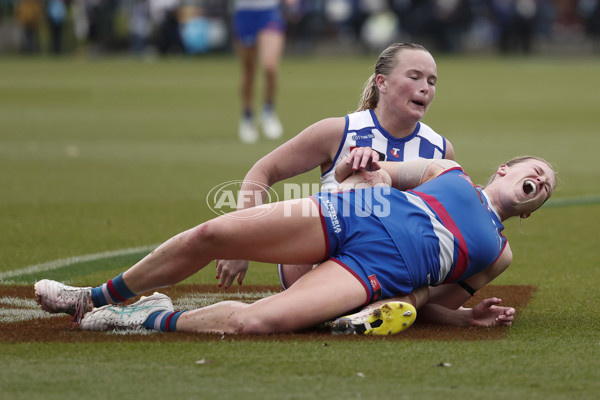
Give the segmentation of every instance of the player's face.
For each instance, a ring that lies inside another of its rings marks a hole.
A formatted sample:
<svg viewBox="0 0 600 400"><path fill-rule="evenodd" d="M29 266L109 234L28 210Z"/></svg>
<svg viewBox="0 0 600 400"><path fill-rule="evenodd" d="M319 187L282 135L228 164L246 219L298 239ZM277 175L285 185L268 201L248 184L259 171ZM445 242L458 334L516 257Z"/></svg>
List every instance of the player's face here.
<svg viewBox="0 0 600 400"><path fill-rule="evenodd" d="M505 194L511 198L512 207L515 207L522 217L527 217L532 212L541 206L549 197L552 193L556 185L556 177L551 167L541 160L534 159L530 159L523 162L514 164L509 167L505 166L505 175L507 186Z"/></svg>
<svg viewBox="0 0 600 400"><path fill-rule="evenodd" d="M431 54L426 51L411 49L402 49L396 56L399 60L398 64L391 72L388 76L384 77L385 85L383 89L380 86L380 93L386 96L386 100L393 109L405 118L410 119L414 123L420 121L425 115L434 98L437 79L437 66Z"/></svg>

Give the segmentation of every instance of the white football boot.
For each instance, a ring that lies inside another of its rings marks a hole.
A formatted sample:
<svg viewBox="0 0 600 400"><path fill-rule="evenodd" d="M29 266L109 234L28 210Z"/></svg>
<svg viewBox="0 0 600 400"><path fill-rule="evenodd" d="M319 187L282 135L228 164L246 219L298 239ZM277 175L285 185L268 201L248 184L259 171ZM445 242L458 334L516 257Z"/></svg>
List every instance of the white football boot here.
<svg viewBox="0 0 600 400"><path fill-rule="evenodd" d="M258 141L259 137L257 129L254 123L253 119L243 117L240 121L238 134L241 142L249 144L255 143Z"/></svg>
<svg viewBox="0 0 600 400"><path fill-rule="evenodd" d="M121 330L138 330L143 328L143 324L152 313L159 311L174 311L173 304L170 298L163 294L155 292L152 296L142 297L137 302L127 306L109 305L94 309L86 314L81 321L80 326L82 330L96 331Z"/></svg>
<svg viewBox="0 0 600 400"><path fill-rule="evenodd" d="M267 111L263 111L261 120L262 124L262 128L265 136L269 139L277 139L281 137L283 133L283 128L281 123L278 117L274 111Z"/></svg>
<svg viewBox="0 0 600 400"><path fill-rule="evenodd" d="M35 283L34 287L36 299L41 308L50 313L65 313L74 316L74 322L79 322L85 313L92 310L93 306L91 295L91 287L77 287L69 286L53 280L44 279Z"/></svg>

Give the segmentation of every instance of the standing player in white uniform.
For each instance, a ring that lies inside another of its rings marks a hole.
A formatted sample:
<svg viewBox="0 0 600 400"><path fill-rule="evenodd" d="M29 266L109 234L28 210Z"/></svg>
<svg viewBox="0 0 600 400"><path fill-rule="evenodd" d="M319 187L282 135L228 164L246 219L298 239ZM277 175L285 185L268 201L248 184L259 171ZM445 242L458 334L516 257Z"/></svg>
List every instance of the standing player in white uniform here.
<svg viewBox="0 0 600 400"><path fill-rule="evenodd" d="M243 112L239 127L239 137L242 142L253 143L257 141L259 137L254 118L253 104L255 73L258 58L264 72L264 101L261 118L263 132L267 138L278 139L283 133L281 124L275 112L275 101L279 66L285 43L285 19L283 13L281 0L233 0L233 33L236 52L240 59L242 68L241 87L241 96Z"/></svg>
<svg viewBox="0 0 600 400"><path fill-rule="evenodd" d="M341 117L324 119L306 128L302 132L255 163L245 177L242 191L259 191L264 199L264 188L286 179L320 167L322 175L322 190L336 190L337 186L333 173L336 165L355 147L361 147L361 158L355 157L356 163L364 166L371 161L404 161L421 158L444 158L454 160L454 149L449 141L421 122L434 98L437 80L437 66L431 54L423 47L417 44L397 43L385 49L376 61L374 72L366 83L357 112ZM237 283L242 284L249 262L240 260L217 260L217 276L221 286L230 287L237 276ZM283 286L288 287L313 266L303 266L285 265L280 268ZM247 196L244 203L239 205L240 209L255 206L254 196Z"/></svg>

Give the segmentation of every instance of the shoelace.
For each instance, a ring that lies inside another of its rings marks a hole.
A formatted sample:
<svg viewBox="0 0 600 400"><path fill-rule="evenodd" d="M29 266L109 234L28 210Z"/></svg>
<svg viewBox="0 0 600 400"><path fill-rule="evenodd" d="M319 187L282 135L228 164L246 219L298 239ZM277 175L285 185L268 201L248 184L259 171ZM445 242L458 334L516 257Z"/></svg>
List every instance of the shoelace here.
<svg viewBox="0 0 600 400"><path fill-rule="evenodd" d="M69 329L72 330L76 329L79 325L84 316L85 312L85 301L84 297L81 297L77 300L76 305L75 312L69 326Z"/></svg>

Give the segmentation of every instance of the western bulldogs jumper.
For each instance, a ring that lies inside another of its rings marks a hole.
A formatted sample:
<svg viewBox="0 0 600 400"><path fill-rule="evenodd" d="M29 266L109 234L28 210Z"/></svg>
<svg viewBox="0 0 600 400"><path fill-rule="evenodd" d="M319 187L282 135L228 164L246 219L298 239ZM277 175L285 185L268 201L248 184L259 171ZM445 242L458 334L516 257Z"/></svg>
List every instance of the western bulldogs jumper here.
<svg viewBox="0 0 600 400"><path fill-rule="evenodd" d="M402 138L396 138L390 135L380 124L373 110L366 110L345 115L346 124L343 138L331 168L321 175L322 191L337 191L338 182L334 178L335 168L342 158L350 153L354 147L370 147L379 153L380 161L406 161L420 158L433 159L443 159L446 154L446 139L422 122L418 123L416 129L409 136Z"/></svg>
<svg viewBox="0 0 600 400"><path fill-rule="evenodd" d="M412 190L403 192L389 187L378 187L340 192L322 192L312 197L320 206L327 243L328 257L344 267L362 282L368 296L367 303L383 298L387 298L409 293L420 287L452 282L459 282L479 272L496 262L506 245L506 240L501 233L504 227L495 211L480 187L475 187L461 168L457 167L446 171L439 176Z"/></svg>

